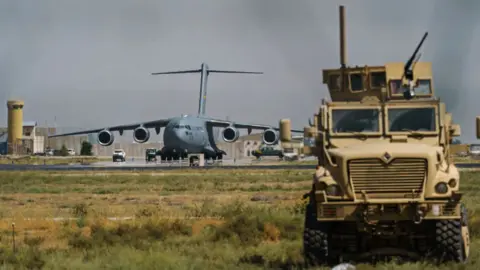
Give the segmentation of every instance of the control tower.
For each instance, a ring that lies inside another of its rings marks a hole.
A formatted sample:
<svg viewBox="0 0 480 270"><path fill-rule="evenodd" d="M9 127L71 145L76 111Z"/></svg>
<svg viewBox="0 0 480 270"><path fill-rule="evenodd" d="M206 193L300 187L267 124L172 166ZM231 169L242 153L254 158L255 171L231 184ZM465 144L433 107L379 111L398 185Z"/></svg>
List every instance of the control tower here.
<svg viewBox="0 0 480 270"><path fill-rule="evenodd" d="M8 116L8 154L17 154L19 146L21 145L21 141L23 134L23 110L24 102L20 100L7 100Z"/></svg>

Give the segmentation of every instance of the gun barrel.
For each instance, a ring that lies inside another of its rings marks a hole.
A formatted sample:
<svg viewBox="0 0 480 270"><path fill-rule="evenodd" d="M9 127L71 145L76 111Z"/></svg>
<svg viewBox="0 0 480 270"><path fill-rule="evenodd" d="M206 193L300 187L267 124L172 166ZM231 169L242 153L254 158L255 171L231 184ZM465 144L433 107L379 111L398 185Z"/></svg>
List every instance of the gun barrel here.
<svg viewBox="0 0 480 270"><path fill-rule="evenodd" d="M340 57L341 67L345 67L347 62L346 47L346 40L345 21L345 8L343 5L339 6L339 16L340 22L339 20L340 30Z"/></svg>
<svg viewBox="0 0 480 270"><path fill-rule="evenodd" d="M415 60L415 59L417 56L418 52L423 44L428 35L428 31L427 33L426 31L422 38L420 42L417 46L415 50L408 61L406 62L405 66L405 70L411 69L410 68Z"/></svg>

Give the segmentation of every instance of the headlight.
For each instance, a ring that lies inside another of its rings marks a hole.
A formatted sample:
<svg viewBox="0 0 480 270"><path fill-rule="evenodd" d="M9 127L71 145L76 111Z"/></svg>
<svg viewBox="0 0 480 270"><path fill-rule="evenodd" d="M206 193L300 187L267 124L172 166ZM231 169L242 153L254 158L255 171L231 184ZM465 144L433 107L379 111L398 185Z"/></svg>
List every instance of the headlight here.
<svg viewBox="0 0 480 270"><path fill-rule="evenodd" d="M338 185L334 184L330 185L326 188L326 194L329 196L339 196L340 194L340 187Z"/></svg>
<svg viewBox="0 0 480 270"><path fill-rule="evenodd" d="M454 188L457 184L456 179L452 178L448 183L448 185L452 188Z"/></svg>
<svg viewBox="0 0 480 270"><path fill-rule="evenodd" d="M447 193L448 189L447 184L443 182L439 183L435 186L435 191L440 194L443 194Z"/></svg>

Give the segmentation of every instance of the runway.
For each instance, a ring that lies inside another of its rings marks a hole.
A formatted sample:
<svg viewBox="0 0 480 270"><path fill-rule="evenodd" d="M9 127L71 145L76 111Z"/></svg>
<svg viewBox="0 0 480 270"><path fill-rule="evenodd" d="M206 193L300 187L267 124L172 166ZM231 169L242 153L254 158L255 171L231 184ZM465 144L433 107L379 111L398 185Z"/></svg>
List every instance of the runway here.
<svg viewBox="0 0 480 270"><path fill-rule="evenodd" d="M254 165L243 165L239 164L235 165L231 164L227 165L206 165L203 167L190 167L184 164L181 165L177 164L133 164L123 163L115 164L111 163L100 164L82 165L78 164L74 165L30 165L0 164L0 171L141 171L164 170L193 169L201 170L218 169L240 169L240 170L244 169L255 170L253 169L263 170L267 169L272 170L292 170L313 169L317 166L313 164L277 164L273 165L269 164L261 165L262 164ZM480 168L480 163L456 163L457 168L466 169Z"/></svg>

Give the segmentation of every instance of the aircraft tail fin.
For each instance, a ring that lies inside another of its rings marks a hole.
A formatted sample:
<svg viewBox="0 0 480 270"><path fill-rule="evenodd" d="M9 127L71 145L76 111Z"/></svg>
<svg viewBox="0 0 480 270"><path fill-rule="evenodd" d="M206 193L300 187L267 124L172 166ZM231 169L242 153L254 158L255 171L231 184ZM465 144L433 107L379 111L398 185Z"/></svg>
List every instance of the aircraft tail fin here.
<svg viewBox="0 0 480 270"><path fill-rule="evenodd" d="M263 74L263 72L236 71L230 70L231 71L225 70L210 70L207 64L203 63L202 64L200 69L186 70L174 71L164 72L150 73L153 75L176 74L199 73L201 73L200 92L198 112L198 116L204 116L206 111L207 84L207 78L210 73L218 73L241 74Z"/></svg>

